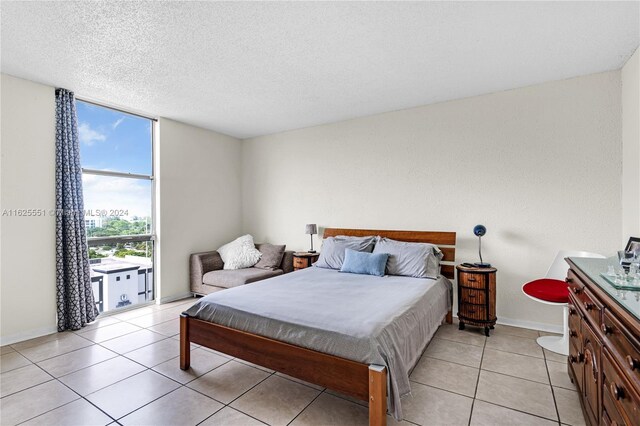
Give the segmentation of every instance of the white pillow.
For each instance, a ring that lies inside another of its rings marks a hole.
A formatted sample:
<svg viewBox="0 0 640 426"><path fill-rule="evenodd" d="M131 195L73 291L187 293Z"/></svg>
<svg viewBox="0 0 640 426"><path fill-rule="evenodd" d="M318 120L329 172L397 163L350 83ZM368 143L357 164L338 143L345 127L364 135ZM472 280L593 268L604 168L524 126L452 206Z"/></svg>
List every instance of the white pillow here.
<svg viewBox="0 0 640 426"><path fill-rule="evenodd" d="M249 234L242 236L231 242L224 245L217 250L221 257L224 263L223 269L227 270L247 268L254 266L259 261L262 254L260 251L255 248L253 237Z"/></svg>

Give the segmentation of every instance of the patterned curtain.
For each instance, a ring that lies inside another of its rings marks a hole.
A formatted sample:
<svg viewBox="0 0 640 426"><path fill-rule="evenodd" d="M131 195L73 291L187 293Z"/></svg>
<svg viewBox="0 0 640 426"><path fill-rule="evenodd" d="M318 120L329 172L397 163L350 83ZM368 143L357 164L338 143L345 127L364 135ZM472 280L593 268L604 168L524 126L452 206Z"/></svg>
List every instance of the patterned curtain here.
<svg viewBox="0 0 640 426"><path fill-rule="evenodd" d="M93 295L91 283L85 225L81 167L80 163L75 100L73 92L63 89L56 89L56 269L57 303L58 331L70 330L78 330L94 320L98 314Z"/></svg>

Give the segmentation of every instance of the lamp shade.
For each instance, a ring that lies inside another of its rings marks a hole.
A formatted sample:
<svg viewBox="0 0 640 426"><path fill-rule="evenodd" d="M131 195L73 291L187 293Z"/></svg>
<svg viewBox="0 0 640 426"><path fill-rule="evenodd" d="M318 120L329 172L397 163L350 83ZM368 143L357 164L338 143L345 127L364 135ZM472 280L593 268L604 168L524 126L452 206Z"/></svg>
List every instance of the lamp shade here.
<svg viewBox="0 0 640 426"><path fill-rule="evenodd" d="M307 224L305 227L305 234L309 234L313 235L317 234L317 225L315 224Z"/></svg>
<svg viewBox="0 0 640 426"><path fill-rule="evenodd" d="M486 227L483 225L479 224L474 227L473 231L475 236L481 237L485 235L487 230L486 231Z"/></svg>

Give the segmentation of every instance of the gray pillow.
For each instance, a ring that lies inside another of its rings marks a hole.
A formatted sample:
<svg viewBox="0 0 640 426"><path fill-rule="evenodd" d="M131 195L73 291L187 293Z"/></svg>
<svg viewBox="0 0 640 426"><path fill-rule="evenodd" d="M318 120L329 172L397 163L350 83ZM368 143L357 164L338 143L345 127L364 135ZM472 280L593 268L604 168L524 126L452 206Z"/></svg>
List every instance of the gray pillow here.
<svg viewBox="0 0 640 426"><path fill-rule="evenodd" d="M386 271L388 275L393 275L408 276L420 278L437 278L440 272L440 261L443 256L442 252L437 246L426 243L414 243L398 241L378 236L373 253L389 253Z"/></svg>
<svg viewBox="0 0 640 426"><path fill-rule="evenodd" d="M256 244L256 248L262 253L260 260L253 267L268 270L274 270L279 269L283 258L286 247L286 245L275 245L265 243L261 244Z"/></svg>
<svg viewBox="0 0 640 426"><path fill-rule="evenodd" d="M375 236L365 237L336 236L324 239L321 252L318 261L313 265L318 267L341 270L345 256L345 250L349 249L360 252L365 252L372 253L376 238Z"/></svg>

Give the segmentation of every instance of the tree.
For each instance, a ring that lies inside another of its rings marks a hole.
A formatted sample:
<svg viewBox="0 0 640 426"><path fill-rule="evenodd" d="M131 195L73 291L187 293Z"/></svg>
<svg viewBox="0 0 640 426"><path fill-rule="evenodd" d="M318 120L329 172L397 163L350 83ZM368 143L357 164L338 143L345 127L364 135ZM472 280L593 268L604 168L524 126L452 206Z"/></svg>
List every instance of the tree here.
<svg viewBox="0 0 640 426"><path fill-rule="evenodd" d="M104 258L108 256L95 251L95 249L91 248L89 250L89 258L91 259L100 258Z"/></svg>

